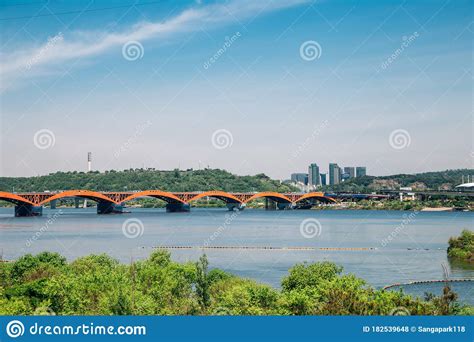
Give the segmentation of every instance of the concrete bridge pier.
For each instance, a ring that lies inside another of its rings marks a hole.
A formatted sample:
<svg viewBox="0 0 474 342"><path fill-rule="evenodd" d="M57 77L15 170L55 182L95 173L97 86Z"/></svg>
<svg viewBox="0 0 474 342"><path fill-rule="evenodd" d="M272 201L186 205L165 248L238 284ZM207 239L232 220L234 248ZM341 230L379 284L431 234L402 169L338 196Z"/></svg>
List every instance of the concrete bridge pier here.
<svg viewBox="0 0 474 342"><path fill-rule="evenodd" d="M50 208L52 209L56 209L57 204L57 200L52 200L50 203Z"/></svg>
<svg viewBox="0 0 474 342"><path fill-rule="evenodd" d="M190 210L190 204L186 203L176 202L168 202L166 206L166 211L169 212L189 212Z"/></svg>
<svg viewBox="0 0 474 342"><path fill-rule="evenodd" d="M20 204L15 206L15 217L25 217L38 216L42 216L42 212L43 208L42 206L35 206L28 204Z"/></svg>
<svg viewBox="0 0 474 342"><path fill-rule="evenodd" d="M117 204L112 202L104 201L99 201L97 204L97 214L114 214L123 213L123 204Z"/></svg>
<svg viewBox="0 0 474 342"><path fill-rule="evenodd" d="M226 203L226 205L229 211L232 211L236 210L240 211L244 210L245 206L245 204L240 203L228 202L230 203Z"/></svg>
<svg viewBox="0 0 474 342"><path fill-rule="evenodd" d="M265 210L276 210L276 202L271 199L267 198L265 198Z"/></svg>
<svg viewBox="0 0 474 342"><path fill-rule="evenodd" d="M293 209L292 203L281 202L277 202L277 206L278 210L286 210Z"/></svg>

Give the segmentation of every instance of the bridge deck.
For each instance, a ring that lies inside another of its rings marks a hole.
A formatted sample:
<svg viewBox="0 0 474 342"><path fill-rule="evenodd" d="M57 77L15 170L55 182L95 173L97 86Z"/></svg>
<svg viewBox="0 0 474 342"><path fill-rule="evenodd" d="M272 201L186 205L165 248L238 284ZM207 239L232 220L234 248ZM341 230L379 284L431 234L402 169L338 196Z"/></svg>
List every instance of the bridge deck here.
<svg viewBox="0 0 474 342"><path fill-rule="evenodd" d="M300 193L288 193L266 192L249 193L231 192L227 192L218 190L198 192L169 192L158 190L132 191L124 192L105 192L85 190L69 190L65 191L43 192L14 193L0 192L0 199L5 200L19 204L25 204L39 206L58 199L72 197L78 197L90 199L99 202L109 202L117 204L121 204L142 197L155 197L171 203L188 203L202 198L211 197L219 199L229 203L238 203L243 204L259 198L268 198L281 203L295 203L302 200L309 199L314 199L326 202L336 202L333 198L322 192Z"/></svg>

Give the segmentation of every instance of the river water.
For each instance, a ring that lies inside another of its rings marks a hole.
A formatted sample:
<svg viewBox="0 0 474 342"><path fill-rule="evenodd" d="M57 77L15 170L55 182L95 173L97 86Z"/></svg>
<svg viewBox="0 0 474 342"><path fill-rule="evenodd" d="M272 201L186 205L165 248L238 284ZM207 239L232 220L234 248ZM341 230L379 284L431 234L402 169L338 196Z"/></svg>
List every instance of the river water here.
<svg viewBox="0 0 474 342"><path fill-rule="evenodd" d="M290 267L298 262L332 261L344 267L344 272L356 274L375 287L382 287L390 284L417 281L443 279L443 263L447 265L450 279L474 279L474 267L468 265L449 264L446 254L447 243L450 236L456 236L464 229L474 229L474 212L422 212L331 210L322 211L306 210L270 211L247 209L241 212L229 212L222 208L209 209L194 208L188 213L167 213L161 209L146 209L130 208L131 213L112 215L96 215L95 208L81 209L72 208L51 210L45 208L42 217L13 218L13 208L0 208L0 247L4 259L15 259L26 253L37 253L45 250L59 252L70 260L93 253L106 253L124 262L146 258L156 246L183 246L240 247L236 248L213 248L205 250L211 267L220 268L240 276L251 278L278 287ZM204 252L198 248L186 249L170 249L173 259L177 261L195 261ZM462 285L461 296L465 299L474 297L473 282L467 282ZM286 247L283 249L266 249L262 247Z"/></svg>

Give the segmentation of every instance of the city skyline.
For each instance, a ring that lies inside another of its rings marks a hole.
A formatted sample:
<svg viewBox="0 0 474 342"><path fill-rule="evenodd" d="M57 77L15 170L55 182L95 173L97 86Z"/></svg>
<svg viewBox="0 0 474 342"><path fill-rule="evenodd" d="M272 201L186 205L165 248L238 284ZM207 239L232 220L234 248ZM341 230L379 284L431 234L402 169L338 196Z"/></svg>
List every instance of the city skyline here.
<svg viewBox="0 0 474 342"><path fill-rule="evenodd" d="M220 168L240 175L264 173L275 179L285 179L295 170L306 170L316 157L321 166L338 159L343 165L365 165L372 175L386 175L472 167L472 49L469 1L444 4L443 0L426 3L419 1L389 6L381 6L365 2L308 1L298 0L269 4L244 0L235 0L227 2L190 1L174 4L153 2L108 9L71 3L33 3L19 7L12 1L2 8L2 52L0 56L1 104L0 176L34 176L59 171L86 171L86 152L94 153L94 170L152 167L157 169Z"/></svg>
<svg viewBox="0 0 474 342"><path fill-rule="evenodd" d="M359 178L367 175L367 168L364 166L347 166L341 167L336 163L332 162L328 164L328 171L324 172L322 168L317 163L313 162L308 167L308 173L295 172L290 175L290 179L285 180L302 187L304 189L314 189L328 185L336 185L352 178Z"/></svg>

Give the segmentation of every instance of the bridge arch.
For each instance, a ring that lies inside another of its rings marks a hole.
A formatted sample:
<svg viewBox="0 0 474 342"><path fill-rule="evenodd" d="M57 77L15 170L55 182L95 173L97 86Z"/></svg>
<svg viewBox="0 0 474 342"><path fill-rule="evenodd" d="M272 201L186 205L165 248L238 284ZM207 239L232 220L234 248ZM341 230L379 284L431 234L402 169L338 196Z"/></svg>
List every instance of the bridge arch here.
<svg viewBox="0 0 474 342"><path fill-rule="evenodd" d="M307 193L302 196L296 200L295 199L295 203L307 199L316 199L322 202L327 203L331 202L333 203L337 203L335 202L337 201L332 198L325 196L324 193L320 192L310 192L312 193Z"/></svg>
<svg viewBox="0 0 474 342"><path fill-rule="evenodd" d="M260 198L267 198L271 199L276 202L283 203L292 203L291 199L284 195L280 193L274 192L260 192L262 193L257 193L248 198L244 203L247 203L253 200Z"/></svg>
<svg viewBox="0 0 474 342"><path fill-rule="evenodd" d="M92 191L86 190L68 190L56 194L38 203L38 205L43 205L54 200L70 197L77 197L86 198L97 202L104 201L116 204L120 204L119 203L99 192Z"/></svg>
<svg viewBox="0 0 474 342"><path fill-rule="evenodd" d="M197 194L189 199L188 202L199 200L201 198L205 197L209 197L216 198L223 201L227 203L238 203L242 204L243 202L237 197L236 196L224 191L220 191L216 190L217 191L207 191Z"/></svg>
<svg viewBox="0 0 474 342"><path fill-rule="evenodd" d="M20 204L26 204L34 206L36 204L23 197L12 193L0 191L0 200L3 200L17 205Z"/></svg>
<svg viewBox="0 0 474 342"><path fill-rule="evenodd" d="M169 203L170 202L172 202L187 203L172 193L158 190L149 190L147 191L143 191L137 192L125 198L122 202L126 202L142 197L150 197L157 198Z"/></svg>

